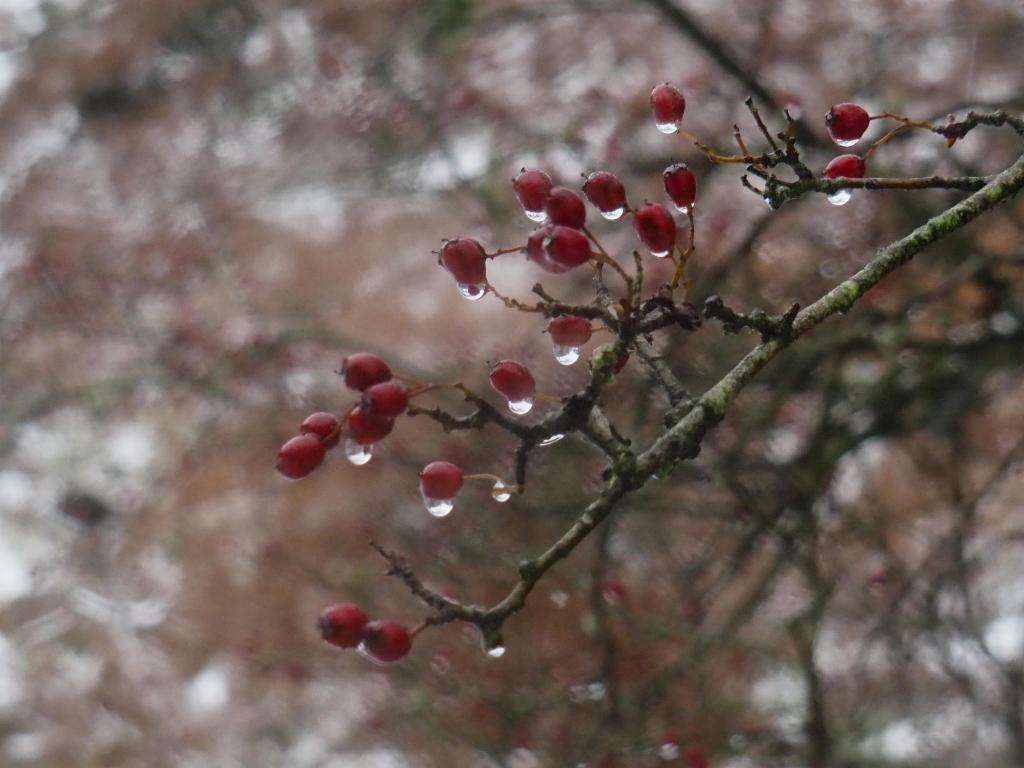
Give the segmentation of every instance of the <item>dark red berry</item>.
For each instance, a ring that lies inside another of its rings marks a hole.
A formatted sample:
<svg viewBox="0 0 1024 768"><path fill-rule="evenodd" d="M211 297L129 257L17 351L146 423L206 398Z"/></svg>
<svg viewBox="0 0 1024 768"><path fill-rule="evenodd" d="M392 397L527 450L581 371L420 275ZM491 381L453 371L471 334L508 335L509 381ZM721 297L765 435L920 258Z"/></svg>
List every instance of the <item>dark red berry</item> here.
<svg viewBox="0 0 1024 768"><path fill-rule="evenodd" d="M383 662L391 662L396 661L408 654L412 645L412 639L408 630L402 625L390 620L376 620L366 624L363 642L365 650L374 657Z"/></svg>
<svg viewBox="0 0 1024 768"><path fill-rule="evenodd" d="M842 177L851 178L860 178L864 177L866 170L866 165L863 159L856 155L850 154L844 154L837 157L830 161L822 174L824 178L831 179Z"/></svg>
<svg viewBox="0 0 1024 768"><path fill-rule="evenodd" d="M583 185L583 191L590 202L604 214L620 214L626 206L626 196L623 184L614 174L604 171L599 171L591 174Z"/></svg>
<svg viewBox="0 0 1024 768"><path fill-rule="evenodd" d="M366 613L357 605L350 603L338 603L330 606L322 611L318 619L318 626L322 639L331 644L344 648L352 648L357 646L363 641L365 629L368 619Z"/></svg>
<svg viewBox="0 0 1024 768"><path fill-rule="evenodd" d="M537 229L528 237L526 249L526 258L547 272L557 274L567 272L571 267L564 266L551 260L545 248L545 244L551 235L553 228L550 224Z"/></svg>
<svg viewBox="0 0 1024 768"><path fill-rule="evenodd" d="M527 169L523 168L513 181L514 193L524 210L532 220L537 221L543 220L545 204L553 185L549 175L537 169Z"/></svg>
<svg viewBox="0 0 1024 768"><path fill-rule="evenodd" d="M441 249L439 257L439 263L444 266L460 285L479 285L486 282L486 254L481 244L477 240L466 238L459 238L445 242Z"/></svg>
<svg viewBox="0 0 1024 768"><path fill-rule="evenodd" d="M709 763L708 758L704 748L698 745L694 745L687 748L684 753L684 762L687 768L709 768Z"/></svg>
<svg viewBox="0 0 1024 768"><path fill-rule="evenodd" d="M685 99L682 93L673 86L664 82L653 89L650 96L650 102L657 126L662 132L671 133L676 131L683 118L685 107Z"/></svg>
<svg viewBox="0 0 1024 768"><path fill-rule="evenodd" d="M375 384L392 379L392 374L390 368L382 359L375 355L363 352L350 355L343 360L341 370L346 386L353 390L362 391Z"/></svg>
<svg viewBox="0 0 1024 768"><path fill-rule="evenodd" d="M403 413L408 405L408 393L403 386L393 380L374 385L364 390L361 405L361 409L371 416L387 419L393 418Z"/></svg>
<svg viewBox="0 0 1024 768"><path fill-rule="evenodd" d="M279 450L276 467L280 473L292 479L302 478L308 475L321 464L326 454L326 450L320 438L314 434L302 434L287 441Z"/></svg>
<svg viewBox="0 0 1024 768"><path fill-rule="evenodd" d="M618 375L624 368L628 362L630 357L630 353L624 351L617 359L612 369L613 375Z"/></svg>
<svg viewBox="0 0 1024 768"><path fill-rule="evenodd" d="M668 210L659 203L646 203L635 211L634 218L634 230L641 241L655 256L666 256L674 246L676 237L676 224Z"/></svg>
<svg viewBox="0 0 1024 768"><path fill-rule="evenodd" d="M340 439L340 423L338 418L333 414L325 412L318 412L312 414L305 419L300 426L299 433L304 434L312 434L317 436L322 442L325 449L330 449L336 446Z"/></svg>
<svg viewBox="0 0 1024 768"><path fill-rule="evenodd" d="M682 162L669 167L664 171L663 179L666 192L677 208L684 210L693 206L696 196L696 178L693 172Z"/></svg>
<svg viewBox="0 0 1024 768"><path fill-rule="evenodd" d="M544 249L547 256L550 261L566 270L574 268L581 265L589 260L591 255L589 242L586 236L580 230L566 226L556 225L551 228L549 235L544 241Z"/></svg>
<svg viewBox="0 0 1024 768"><path fill-rule="evenodd" d="M868 112L858 105L853 103L840 103L831 107L825 118L826 125L833 140L846 146L850 146L862 137L870 122Z"/></svg>
<svg viewBox="0 0 1024 768"><path fill-rule="evenodd" d="M586 208L581 198L571 189L564 187L557 187L552 189L545 204L545 209L551 224L562 225L578 229L582 229L585 223L586 215Z"/></svg>
<svg viewBox="0 0 1024 768"><path fill-rule="evenodd" d="M419 474L420 482L420 489L423 496L431 499L450 500L458 493L463 484L463 472L458 466L446 461L436 461L427 465Z"/></svg>
<svg viewBox="0 0 1024 768"><path fill-rule="evenodd" d="M394 426L394 419L375 416L365 411L363 407L357 407L350 414L347 421L347 432L353 440L361 445L371 445L385 438L392 430Z"/></svg>
<svg viewBox="0 0 1024 768"><path fill-rule="evenodd" d="M588 342L592 333L591 325L588 319L576 316L564 315L552 319L549 323L547 329L554 344L569 347L579 347Z"/></svg>
<svg viewBox="0 0 1024 768"><path fill-rule="evenodd" d="M520 401L532 399L536 390L534 378L528 369L520 363L510 360L503 360L493 367L489 376L492 387L510 401Z"/></svg>

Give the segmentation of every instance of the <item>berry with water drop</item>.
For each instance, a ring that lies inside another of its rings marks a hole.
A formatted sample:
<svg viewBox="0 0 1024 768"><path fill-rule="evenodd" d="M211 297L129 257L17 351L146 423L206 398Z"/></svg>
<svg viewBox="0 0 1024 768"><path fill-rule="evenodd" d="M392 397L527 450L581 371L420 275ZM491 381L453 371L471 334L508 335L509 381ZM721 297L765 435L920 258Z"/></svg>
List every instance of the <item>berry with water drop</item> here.
<svg viewBox="0 0 1024 768"><path fill-rule="evenodd" d="M830 179L842 177L851 178L863 178L866 172L866 163L861 157L851 154L843 154L835 158L829 162L822 174L824 178Z"/></svg>
<svg viewBox="0 0 1024 768"><path fill-rule="evenodd" d="M856 143L867 130L870 120L868 112L857 104L845 102L831 107L825 118L826 125L833 140L842 146L851 146Z"/></svg>
<svg viewBox="0 0 1024 768"><path fill-rule="evenodd" d="M605 218L618 219L627 206L625 190L623 184L614 174L604 171L598 171L591 174L584 183L582 189L587 198L602 214Z"/></svg>
<svg viewBox="0 0 1024 768"><path fill-rule="evenodd" d="M553 185L550 177L545 173L537 169L527 169L523 168L513 181L513 189L518 201L529 218L535 221L543 221L546 216L545 204Z"/></svg>
<svg viewBox="0 0 1024 768"><path fill-rule="evenodd" d="M666 82L655 87L650 94L650 103L655 119L656 124L659 130L666 133L671 133L677 130L683 118L686 104L683 94L675 87Z"/></svg>
<svg viewBox="0 0 1024 768"><path fill-rule="evenodd" d="M440 251L438 263L444 267L455 279L460 286L479 286L486 283L486 256L483 246L476 240L469 238L458 238L445 242Z"/></svg>
<svg viewBox="0 0 1024 768"><path fill-rule="evenodd" d="M562 315L551 320L547 326L547 330L551 337L552 341L555 345L569 347L579 347L588 342L592 334L592 328L589 320L585 318L571 315Z"/></svg>
<svg viewBox="0 0 1024 768"><path fill-rule="evenodd" d="M646 203L635 211L634 218L634 229L639 239L653 255L660 257L667 256L675 244L676 236L676 224L668 210L659 203Z"/></svg>
<svg viewBox="0 0 1024 768"><path fill-rule="evenodd" d="M326 453L326 449L320 437L315 434L307 433L291 438L279 450L276 467L280 473L291 479L297 479L307 476L323 462Z"/></svg>
<svg viewBox="0 0 1024 768"><path fill-rule="evenodd" d="M523 401L532 399L536 390L535 381L529 370L522 364L512 360L503 360L493 367L489 376L492 387L500 394L504 396L510 401Z"/></svg>
<svg viewBox="0 0 1024 768"><path fill-rule="evenodd" d="M361 406L354 409L350 414L347 421L347 432L354 442L360 445L371 445L385 438L392 430L394 426L394 419L381 417L373 415Z"/></svg>
<svg viewBox="0 0 1024 768"><path fill-rule="evenodd" d="M350 603L339 603L330 606L322 611L318 619L318 626L322 639L327 642L342 648L355 648L363 641L368 618L365 612L357 605Z"/></svg>
<svg viewBox="0 0 1024 768"><path fill-rule="evenodd" d="M694 174L685 163L678 163L671 166L664 171L663 177L664 187L669 197L677 208L683 213L694 205L696 194L696 178Z"/></svg>
<svg viewBox="0 0 1024 768"><path fill-rule="evenodd" d="M421 492L425 498L444 500L450 500L461 490L464 480L463 472L457 465L446 461L436 461L427 465L419 474Z"/></svg>

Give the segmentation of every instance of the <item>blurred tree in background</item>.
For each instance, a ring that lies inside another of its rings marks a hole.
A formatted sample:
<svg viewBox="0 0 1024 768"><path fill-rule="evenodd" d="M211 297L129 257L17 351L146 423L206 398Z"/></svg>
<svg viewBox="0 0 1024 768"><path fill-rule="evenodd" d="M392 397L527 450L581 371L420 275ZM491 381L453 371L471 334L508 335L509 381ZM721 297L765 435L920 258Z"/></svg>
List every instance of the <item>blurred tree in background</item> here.
<svg viewBox="0 0 1024 768"><path fill-rule="evenodd" d="M509 180L522 165L539 165L573 188L582 173L607 168L626 180L631 200L660 197L662 168L685 159L701 178L692 300L718 294L742 310L807 304L964 192L857 192L842 209L811 196L774 211L739 185L737 168L709 164L687 143L655 132L646 99L653 83L671 80L688 95L687 128L726 146L751 94L774 120L773 103L800 112L803 156L818 170L835 154L821 118L839 100L940 122L949 111L1022 108L1024 9L1017 0L679 0L503 2L499 0L13 0L0 4L0 764L23 766L684 766L1007 766L1024 764L1024 236L1024 198L1014 200L935 245L765 369L705 440L699 457L626 499L604 526L550 573L505 628L506 656L489 660L474 629L455 624L422 633L410 657L385 670L319 642L314 619L326 603L348 598L413 625L426 614L366 544L371 537L401 551L431 585L465 601L492 604L507 592L518 562L548 547L600 487L603 457L572 437L532 454L528 491L499 507L481 494L441 521L422 510L415 472L438 457L508 476L515 446L492 430L446 435L423 419L406 419L365 468L332 462L299 484L273 472L275 450L310 410L341 410L351 401L334 372L347 352L375 350L408 375L486 388L487 362L511 356L530 364L543 390L561 396L579 389L587 372L557 365L535 317L509 312L497 301L462 302L432 253L444 237L473 236L495 248L521 245L532 226L515 207ZM948 152L936 137L910 132L873 155L872 176L989 175L1010 166L1022 151L1012 131L979 128ZM757 342L709 322L698 332L661 337L659 353L690 391L703 392ZM634 359L605 393L607 412L641 444L658 432L667 400ZM491 280L522 296L540 275L519 256L492 263ZM592 278L576 273L544 282L572 301L592 295ZM614 254L636 247L628 226L593 225ZM652 263L650 280L671 278L671 264Z"/></svg>

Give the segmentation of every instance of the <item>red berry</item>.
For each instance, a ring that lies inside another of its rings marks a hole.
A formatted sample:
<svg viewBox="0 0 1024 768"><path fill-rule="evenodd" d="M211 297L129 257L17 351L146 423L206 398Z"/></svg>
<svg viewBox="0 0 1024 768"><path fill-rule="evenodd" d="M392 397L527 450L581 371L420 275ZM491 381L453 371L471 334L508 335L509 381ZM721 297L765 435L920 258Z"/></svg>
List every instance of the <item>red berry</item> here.
<svg viewBox="0 0 1024 768"><path fill-rule="evenodd" d="M578 230L567 226L556 225L551 228L548 236L544 241L544 251L550 261L566 270L574 268L581 265L589 260L591 255L589 242L584 234Z"/></svg>
<svg viewBox="0 0 1024 768"><path fill-rule="evenodd" d="M626 206L626 196L623 184L614 174L604 171L598 171L590 175L583 185L583 191L588 199L605 217L613 220L619 217Z"/></svg>
<svg viewBox="0 0 1024 768"><path fill-rule="evenodd" d="M361 405L361 409L371 416L388 419L398 416L405 411L408 405L408 393L403 386L393 380L374 385L364 390Z"/></svg>
<svg viewBox="0 0 1024 768"><path fill-rule="evenodd" d="M493 367L489 376L492 387L510 401L520 401L532 399L536 390L534 378L528 369L520 363L510 360L503 360Z"/></svg>
<svg viewBox="0 0 1024 768"><path fill-rule="evenodd" d="M558 264L551 260L545 248L545 243L551 235L553 229L552 225L546 225L535 230L529 237L527 241L526 252L527 259L547 272L557 274L569 271L570 267Z"/></svg>
<svg viewBox="0 0 1024 768"><path fill-rule="evenodd" d="M825 118L826 125L833 140L843 146L850 146L858 141L867 129L870 120L867 111L857 104L851 103L841 103L831 107Z"/></svg>
<svg viewBox="0 0 1024 768"><path fill-rule="evenodd" d="M412 639L408 630L402 625L390 620L376 620L366 624L363 644L366 651L379 660L385 662L393 662L407 655L412 645Z"/></svg>
<svg viewBox="0 0 1024 768"><path fill-rule="evenodd" d="M321 464L326 454L326 450L320 438L314 434L302 434L287 441L279 450L276 467L279 472L292 479L297 479L308 475Z"/></svg>
<svg viewBox="0 0 1024 768"><path fill-rule="evenodd" d="M622 603L626 596L626 589L624 583L616 577L606 577L601 581L600 586L603 597L608 603L617 604Z"/></svg>
<svg viewBox="0 0 1024 768"><path fill-rule="evenodd" d="M341 370L346 386L353 390L362 391L375 384L392 379L392 374L390 368L381 358L370 353L356 353L343 359Z"/></svg>
<svg viewBox="0 0 1024 768"><path fill-rule="evenodd" d="M842 177L851 178L861 178L865 175L866 169L866 165L863 159L856 155L850 154L845 154L837 157L830 161L822 174L824 178L831 179Z"/></svg>
<svg viewBox="0 0 1024 768"><path fill-rule="evenodd" d="M583 201L573 190L565 187L552 188L545 204L545 210L551 223L555 225L562 225L578 229L582 229L585 223L586 211Z"/></svg>
<svg viewBox="0 0 1024 768"><path fill-rule="evenodd" d="M536 221L543 221L545 204L552 187L552 181L546 173L537 169L527 169L523 168L513 181L513 187L515 195L530 219Z"/></svg>
<svg viewBox="0 0 1024 768"><path fill-rule="evenodd" d="M693 172L682 162L671 166L664 171L663 179L666 192L677 208L682 212L694 205L696 194L696 178Z"/></svg>
<svg viewBox="0 0 1024 768"><path fill-rule="evenodd" d="M659 130L666 133L672 133L677 131L685 110L685 99L682 93L673 86L664 82L653 89L650 96L650 104L655 117L656 124Z"/></svg>
<svg viewBox="0 0 1024 768"><path fill-rule="evenodd" d="M474 286L486 283L486 255L483 247L477 240L466 238L459 238L445 242L441 249L438 263L445 267L460 285Z"/></svg>
<svg viewBox="0 0 1024 768"><path fill-rule="evenodd" d="M592 331L589 319L576 316L564 315L552 319L548 324L547 329L554 344L569 347L579 347L586 343L591 337Z"/></svg>
<svg viewBox="0 0 1024 768"><path fill-rule="evenodd" d="M325 412L317 412L307 417L302 423L299 430L300 434L312 434L317 436L322 442L325 449L330 449L336 446L340 439L340 423L338 418L333 414Z"/></svg>
<svg viewBox="0 0 1024 768"><path fill-rule="evenodd" d="M676 235L676 224L671 215L665 207L657 203L646 203L635 211L634 218L634 228L639 239L650 250L653 255L661 257L668 255L675 243Z"/></svg>
<svg viewBox="0 0 1024 768"><path fill-rule="evenodd" d="M614 375L618 375L624 368L628 362L630 357L630 352L622 352L611 370Z"/></svg>
<svg viewBox="0 0 1024 768"><path fill-rule="evenodd" d="M367 412L361 407L357 407L350 414L347 421L347 430L352 439L361 445L369 445L378 442L386 437L392 430L394 426L394 419L375 416Z"/></svg>
<svg viewBox="0 0 1024 768"><path fill-rule="evenodd" d="M421 494L426 498L442 500L450 500L457 494L463 485L463 472L458 466L446 461L436 461L427 465L419 474Z"/></svg>
<svg viewBox="0 0 1024 768"><path fill-rule="evenodd" d="M684 753L684 761L687 768L708 768L709 764L708 758L704 749L698 745L694 745L687 748Z"/></svg>
<svg viewBox="0 0 1024 768"><path fill-rule="evenodd" d="M357 646L364 640L364 633L368 618L365 612L355 604L347 603L338 603L330 606L322 611L318 619L318 626L322 639L331 644L344 648L352 648Z"/></svg>

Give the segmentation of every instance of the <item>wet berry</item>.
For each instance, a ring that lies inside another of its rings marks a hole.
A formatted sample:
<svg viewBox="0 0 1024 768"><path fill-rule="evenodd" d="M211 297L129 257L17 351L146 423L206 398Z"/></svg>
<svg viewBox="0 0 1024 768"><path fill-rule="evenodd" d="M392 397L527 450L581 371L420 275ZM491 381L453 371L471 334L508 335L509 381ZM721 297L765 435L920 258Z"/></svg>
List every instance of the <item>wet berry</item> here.
<svg viewBox="0 0 1024 768"><path fill-rule="evenodd" d="M567 347L579 347L588 342L592 333L590 321L585 318L568 315L563 315L552 319L547 326L547 330L554 344Z"/></svg>
<svg viewBox="0 0 1024 768"><path fill-rule="evenodd" d="M433 499L452 499L459 491L463 484L463 472L458 466L446 461L436 461L427 465L419 474L421 492L425 497Z"/></svg>
<svg viewBox="0 0 1024 768"><path fill-rule="evenodd" d="M577 229L582 229L586 219L586 208L581 198L571 189L564 187L557 187L552 189L545 204L545 210L551 224L568 226Z"/></svg>
<svg viewBox="0 0 1024 768"><path fill-rule="evenodd" d="M866 170L866 165L863 159L856 155L850 154L844 154L837 157L830 161L822 174L824 178L831 179L842 177L851 178L860 178L864 177Z"/></svg>
<svg viewBox="0 0 1024 768"><path fill-rule="evenodd" d="M276 467L280 473L292 479L302 478L308 475L321 464L326 454L326 450L320 438L314 434L302 434L287 441L279 450Z"/></svg>
<svg viewBox="0 0 1024 768"><path fill-rule="evenodd" d="M604 171L591 173L583 185L583 191L588 200L603 214L611 214L620 213L626 206L626 196L623 184L614 174Z"/></svg>
<svg viewBox="0 0 1024 768"><path fill-rule="evenodd" d="M344 648L353 648L363 641L368 618L365 612L357 605L350 603L338 603L330 606L322 611L318 619L318 626L322 639L331 644Z"/></svg>
<svg viewBox="0 0 1024 768"><path fill-rule="evenodd" d="M543 244L544 250L550 262L556 265L564 271L577 267L587 262L591 257L589 241L583 233L577 229L561 225L554 225L551 229Z"/></svg>
<svg viewBox="0 0 1024 768"><path fill-rule="evenodd" d="M657 203L646 203L635 211L634 218L634 229L641 242L656 256L666 256L674 246L676 237L676 224L668 210L663 206Z"/></svg>
<svg viewBox="0 0 1024 768"><path fill-rule="evenodd" d="M340 423L338 418L333 414L325 412L318 412L310 415L301 424L299 430L300 434L312 434L317 436L322 442L325 449L330 449L336 446L340 439Z"/></svg>
<svg viewBox="0 0 1024 768"><path fill-rule="evenodd" d="M650 94L650 103L658 129L667 133L675 132L682 121L685 109L685 99L682 93L673 86L666 82L655 87Z"/></svg>
<svg viewBox="0 0 1024 768"><path fill-rule="evenodd" d="M543 221L545 204L553 185L549 175L537 169L527 169L523 168L513 181L514 192L523 209L531 220Z"/></svg>
<svg viewBox="0 0 1024 768"><path fill-rule="evenodd" d="M503 360L493 367L489 376L492 387L510 401L522 401L532 399L536 390L534 378L528 369L520 363L510 360Z"/></svg>
<svg viewBox="0 0 1024 768"><path fill-rule="evenodd" d="M361 406L354 409L349 416L347 422L347 432L353 441L361 445L371 445L385 438L392 430L394 426L394 420L390 418L383 418L372 415Z"/></svg>
<svg viewBox="0 0 1024 768"><path fill-rule="evenodd" d="M384 662L391 662L396 661L407 655L412 645L412 639L408 630L402 625L390 620L376 620L366 624L363 642L363 646L368 653L377 659Z"/></svg>
<svg viewBox="0 0 1024 768"><path fill-rule="evenodd" d="M380 418L387 419L393 418L403 413L408 405L408 392L403 386L393 380L374 385L364 390L361 405L361 409L369 415Z"/></svg>
<svg viewBox="0 0 1024 768"><path fill-rule="evenodd" d="M341 370L346 386L357 391L362 391L375 384L392 379L392 374L388 365L379 357L370 353L356 353L343 359Z"/></svg>
<svg viewBox="0 0 1024 768"><path fill-rule="evenodd" d="M696 178L693 172L682 162L669 167L664 171L663 179L666 192L676 207L682 211L689 209L694 204L696 196Z"/></svg>
<svg viewBox="0 0 1024 768"><path fill-rule="evenodd" d="M486 282L486 255L482 246L478 241L468 238L458 238L445 242L441 249L439 257L439 262L454 278L459 285L479 285Z"/></svg>
<svg viewBox="0 0 1024 768"><path fill-rule="evenodd" d="M557 263L551 259L545 247L555 228L550 225L546 225L537 229L528 237L526 249L527 259L535 264L545 271L550 273L559 274L569 271L571 267Z"/></svg>
<svg viewBox="0 0 1024 768"><path fill-rule="evenodd" d="M842 103L832 106L825 118L826 125L833 140L844 146L850 146L860 139L870 124L868 112L858 105L853 103Z"/></svg>

